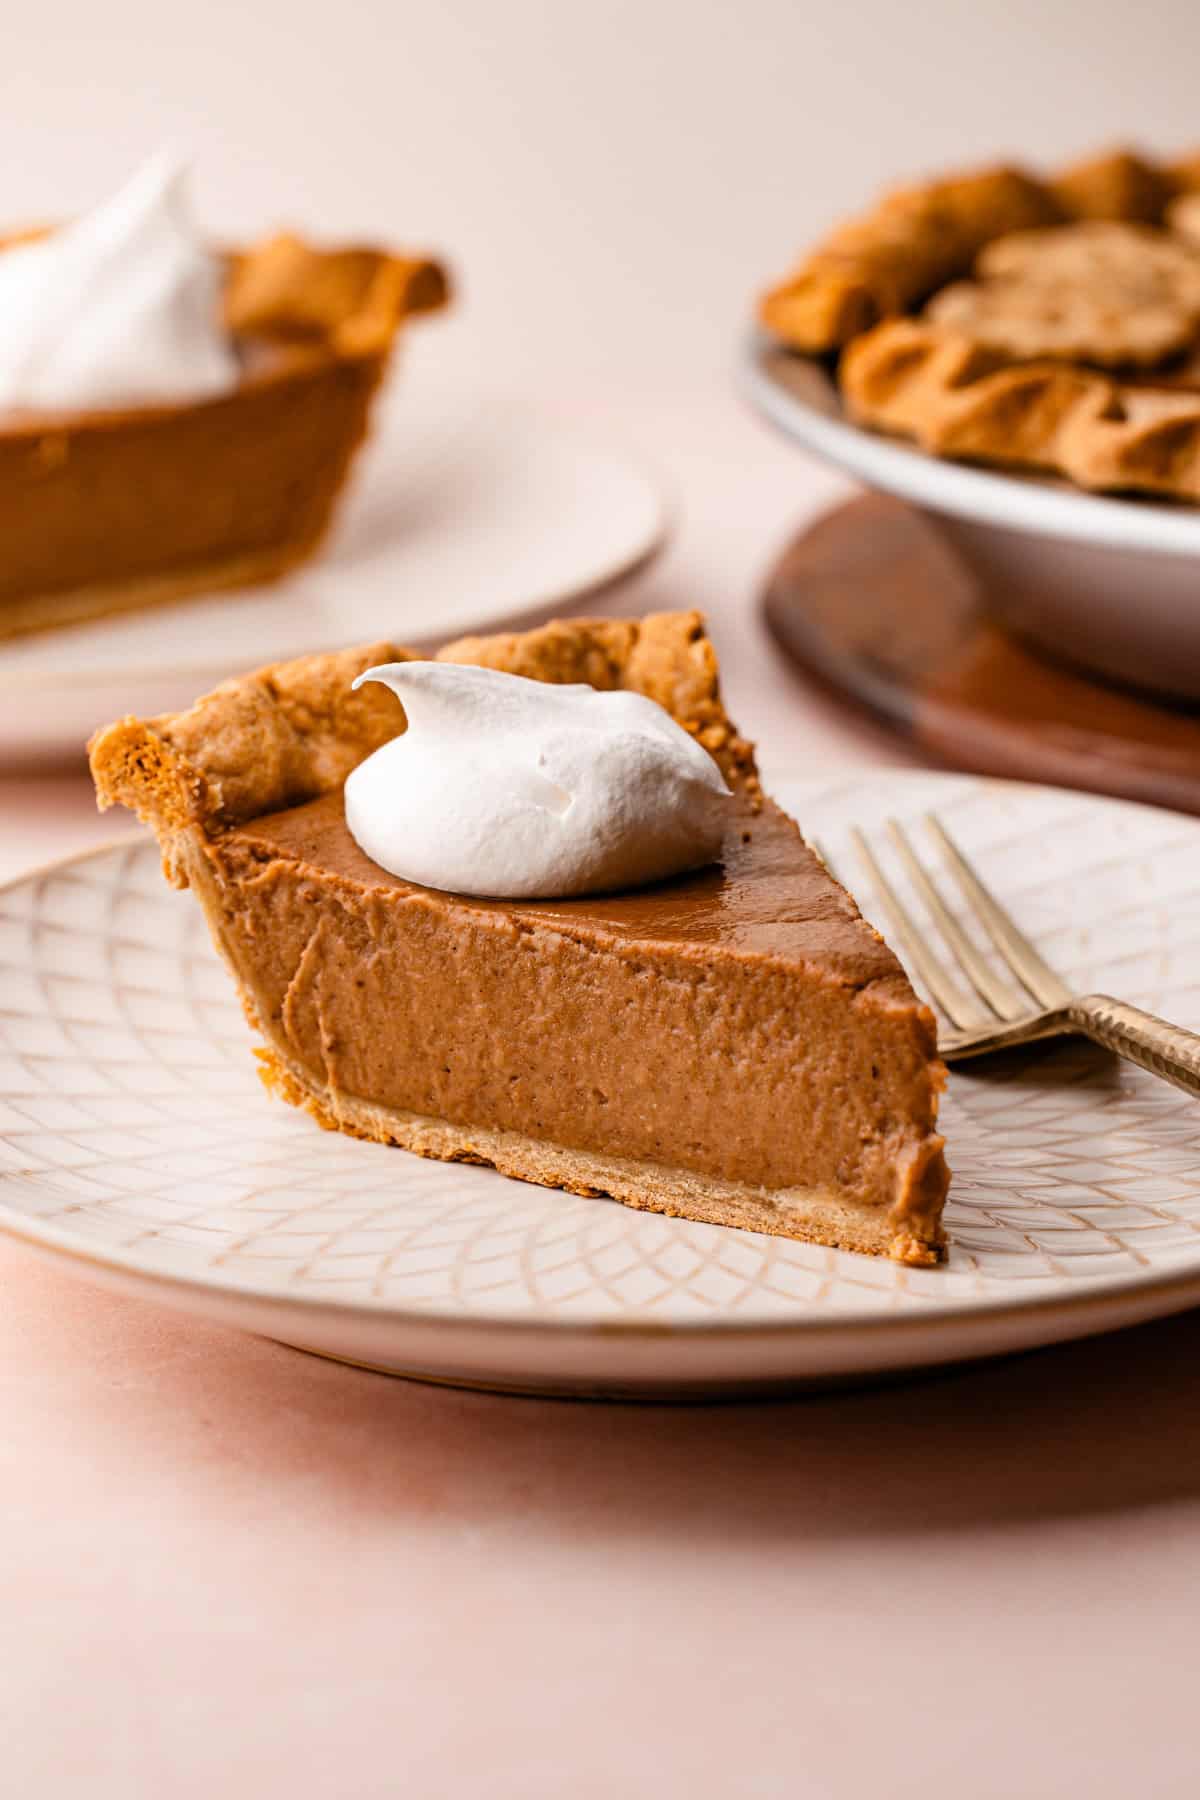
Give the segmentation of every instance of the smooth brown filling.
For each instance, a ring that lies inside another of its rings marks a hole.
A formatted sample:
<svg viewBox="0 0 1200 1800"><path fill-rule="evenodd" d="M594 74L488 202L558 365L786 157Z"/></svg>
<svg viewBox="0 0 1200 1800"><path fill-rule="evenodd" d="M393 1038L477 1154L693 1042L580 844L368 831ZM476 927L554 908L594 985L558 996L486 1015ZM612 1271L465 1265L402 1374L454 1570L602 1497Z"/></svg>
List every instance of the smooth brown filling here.
<svg viewBox="0 0 1200 1800"><path fill-rule="evenodd" d="M939 1207L947 1179L934 1123L939 1075L931 1016L915 1001L891 952L870 932L777 807L740 808L720 865L639 892L569 901L518 904L469 900L405 884L371 863L348 836L339 792L229 831L206 844L204 880L216 902L222 945L252 997L264 1035L317 1085L404 1111L769 1188L829 1187L917 1218Z"/></svg>
<svg viewBox="0 0 1200 1800"><path fill-rule="evenodd" d="M248 374L230 394L202 404L31 421L13 414L0 422L0 601L124 579L317 537L323 526L348 456L365 430L368 403L380 372L380 360L281 356Z"/></svg>

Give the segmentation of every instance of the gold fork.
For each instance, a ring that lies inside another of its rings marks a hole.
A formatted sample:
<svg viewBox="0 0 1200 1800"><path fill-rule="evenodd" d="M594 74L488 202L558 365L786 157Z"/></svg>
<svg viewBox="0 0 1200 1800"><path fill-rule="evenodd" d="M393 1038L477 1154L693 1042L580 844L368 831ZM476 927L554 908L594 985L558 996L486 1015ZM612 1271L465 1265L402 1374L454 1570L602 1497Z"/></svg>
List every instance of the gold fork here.
<svg viewBox="0 0 1200 1800"><path fill-rule="evenodd" d="M1042 957L986 887L933 813L924 820L971 912L991 940L1013 980L998 974L953 914L898 821L888 820L888 831L908 875L969 985L964 986L937 952L892 884L863 833L855 828L852 838L912 969L944 1017L939 1020L939 1047L947 1060L955 1060L1058 1035L1079 1034L1200 1098L1200 1036L1104 994L1074 994Z"/></svg>

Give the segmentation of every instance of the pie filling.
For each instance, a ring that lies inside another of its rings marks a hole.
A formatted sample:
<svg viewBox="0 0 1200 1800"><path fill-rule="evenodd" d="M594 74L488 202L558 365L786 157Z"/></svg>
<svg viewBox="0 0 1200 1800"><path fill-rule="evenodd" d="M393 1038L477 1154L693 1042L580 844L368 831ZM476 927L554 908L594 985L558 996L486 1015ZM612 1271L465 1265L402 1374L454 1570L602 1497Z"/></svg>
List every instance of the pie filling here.
<svg viewBox="0 0 1200 1800"><path fill-rule="evenodd" d="M245 380L229 396L178 410L156 408L82 424L39 422L38 429L0 430L0 505L5 547L0 567L0 636L25 624L87 616L90 593L154 595L154 584L170 574L186 587L221 581L223 564L231 565L229 579L240 581L249 562L276 573L309 551L325 529L351 455L364 435L379 370L365 363L283 362Z"/></svg>
<svg viewBox="0 0 1200 1800"><path fill-rule="evenodd" d="M281 1071L327 1121L415 1146L433 1120L466 1133L454 1153L513 1165L513 1149L481 1150L481 1137L523 1140L579 1162L570 1185L613 1191L635 1168L659 1173L640 1200L648 1206L680 1170L699 1188L734 1197L763 1230L806 1223L825 1200L855 1216L855 1248L865 1229L861 1211L873 1212L878 1243L905 1236L933 1249L947 1179L935 1127L939 1071L930 1017L912 1004L889 951L870 939L784 815L771 805L754 814L743 802L719 864L647 889L608 897L513 904L461 899L400 881L374 865L349 837L338 791L294 809L256 819L207 843L188 873L206 892L218 935Z"/></svg>

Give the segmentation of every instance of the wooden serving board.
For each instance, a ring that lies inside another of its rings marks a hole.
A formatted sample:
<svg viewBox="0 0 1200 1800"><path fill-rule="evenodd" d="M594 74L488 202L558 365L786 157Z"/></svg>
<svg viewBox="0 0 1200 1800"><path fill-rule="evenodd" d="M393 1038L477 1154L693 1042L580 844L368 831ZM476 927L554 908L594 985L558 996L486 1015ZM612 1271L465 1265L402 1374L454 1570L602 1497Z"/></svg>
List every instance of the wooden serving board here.
<svg viewBox="0 0 1200 1800"><path fill-rule="evenodd" d="M790 658L836 696L881 718L938 760L954 768L1079 788L1200 814L1200 709L1104 684L1099 678L1057 663L991 623L985 594L924 517L901 501L867 494L822 517L791 544L769 577L763 601L768 627Z"/></svg>

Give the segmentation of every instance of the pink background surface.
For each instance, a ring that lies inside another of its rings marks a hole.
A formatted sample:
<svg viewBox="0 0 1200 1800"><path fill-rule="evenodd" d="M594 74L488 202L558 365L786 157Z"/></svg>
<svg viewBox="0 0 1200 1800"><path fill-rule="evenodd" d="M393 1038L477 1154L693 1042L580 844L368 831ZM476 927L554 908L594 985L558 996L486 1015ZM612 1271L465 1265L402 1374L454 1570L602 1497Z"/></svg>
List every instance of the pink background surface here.
<svg viewBox="0 0 1200 1800"><path fill-rule="evenodd" d="M562 1795L935 1795L1194 1794L1194 1677L1200 1514L1200 1320L1196 1316L1021 1360L897 1386L780 1404L672 1410L505 1399L427 1388L361 1373L93 1291L15 1248L0 1247L0 1451L4 1789L12 1794L118 1796L481 1794L535 1800Z"/></svg>
<svg viewBox="0 0 1200 1800"><path fill-rule="evenodd" d="M782 1404L672 1411L501 1399L389 1382L104 1293L0 1241L0 1790L42 1797L388 1795L922 1796L1191 1795L1196 1791L1195 1648L1200 1599L1200 1315L975 1371ZM763 744L768 767L899 760L881 736L838 719L774 658L753 613L759 577L790 528L839 489L745 416L730 393L731 346L747 288L782 265L805 234L886 177L1017 147L1057 156L1140 125L1167 148L1194 132L1194 10L1182 1L1090 8L1085 57L1075 0L895 11L882 0L827 14L764 0L729 10L656 0L578 8L468 0L447 8L312 9L284 0L188 13L135 0L72 4L6 21L3 217L53 215L93 198L166 137L195 149L204 214L230 232L288 217L326 230L392 231L449 247L468 274L463 308L440 341L457 366L502 371L544 408L603 429L663 468L682 507L671 553L611 602L623 610L696 603L710 611L733 711ZM0 877L111 835L77 772L0 775Z"/></svg>

